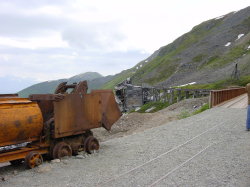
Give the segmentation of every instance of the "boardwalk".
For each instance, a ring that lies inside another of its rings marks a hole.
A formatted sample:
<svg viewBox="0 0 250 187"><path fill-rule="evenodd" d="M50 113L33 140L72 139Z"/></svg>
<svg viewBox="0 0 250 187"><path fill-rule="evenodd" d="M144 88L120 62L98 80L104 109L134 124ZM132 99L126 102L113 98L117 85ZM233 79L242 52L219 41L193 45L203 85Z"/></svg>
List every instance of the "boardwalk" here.
<svg viewBox="0 0 250 187"><path fill-rule="evenodd" d="M223 103L219 105L218 106L218 107L229 108L247 108L248 98L247 99L247 94L242 94L244 95L241 95L237 97Z"/></svg>

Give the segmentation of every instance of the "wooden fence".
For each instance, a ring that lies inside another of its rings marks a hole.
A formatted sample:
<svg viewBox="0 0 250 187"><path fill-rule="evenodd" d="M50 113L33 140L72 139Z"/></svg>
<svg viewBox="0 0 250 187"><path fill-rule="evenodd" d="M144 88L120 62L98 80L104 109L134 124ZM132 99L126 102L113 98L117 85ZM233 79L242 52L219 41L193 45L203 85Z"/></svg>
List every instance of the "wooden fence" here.
<svg viewBox="0 0 250 187"><path fill-rule="evenodd" d="M219 90L211 90L210 93L210 108L211 108L218 105L219 104L226 101L236 97L245 93L246 93L246 89L245 87L241 87L239 88L234 88Z"/></svg>

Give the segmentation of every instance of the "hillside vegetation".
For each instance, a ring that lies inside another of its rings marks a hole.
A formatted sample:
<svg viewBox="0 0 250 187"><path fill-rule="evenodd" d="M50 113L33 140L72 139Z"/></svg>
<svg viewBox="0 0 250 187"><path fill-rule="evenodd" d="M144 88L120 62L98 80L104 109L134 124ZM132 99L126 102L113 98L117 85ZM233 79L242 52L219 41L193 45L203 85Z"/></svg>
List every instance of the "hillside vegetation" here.
<svg viewBox="0 0 250 187"><path fill-rule="evenodd" d="M106 83L102 88L112 88L121 80L123 80L128 77L131 77L133 83L136 84L147 83L153 85L175 86L185 84L191 82L196 82L205 85L230 78L237 62L242 77L250 74L250 68L249 64L250 58L250 7L249 7L237 12L233 12L223 16L206 21L196 26L189 32L176 39L175 41L157 50L152 56L136 65L132 68L116 75L111 81Z"/></svg>
<svg viewBox="0 0 250 187"><path fill-rule="evenodd" d="M86 72L72 77L68 79L64 79L49 81L43 82L33 85L18 92L19 96L23 97L27 97L31 94L41 94L54 93L55 88L62 82L67 82L71 84L72 83L81 81L86 80L88 81L88 84L89 90L94 89L101 87L104 83L110 80L111 79L110 75L109 77L102 78L104 77L100 74L95 72Z"/></svg>

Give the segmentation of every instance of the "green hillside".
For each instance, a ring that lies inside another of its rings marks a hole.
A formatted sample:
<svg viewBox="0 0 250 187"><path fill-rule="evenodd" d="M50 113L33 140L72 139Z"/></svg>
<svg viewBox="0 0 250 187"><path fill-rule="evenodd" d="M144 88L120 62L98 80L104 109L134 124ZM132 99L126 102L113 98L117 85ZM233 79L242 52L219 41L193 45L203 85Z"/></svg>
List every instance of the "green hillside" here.
<svg viewBox="0 0 250 187"><path fill-rule="evenodd" d="M106 83L102 88L113 88L115 85L130 76L133 84L147 83L153 85L159 84L166 86L175 86L192 82L196 82L200 84L210 83L229 78L234 68L236 61L242 76L250 74L249 57L250 59L250 7L248 7L236 13L230 13L219 19L215 18L204 22L196 26L189 32L176 39L175 41L161 48L155 52L149 60L142 61L132 68L115 75L114 79ZM225 45L230 42L229 46Z"/></svg>
<svg viewBox="0 0 250 187"><path fill-rule="evenodd" d="M72 77L68 79L64 79L49 81L43 82L36 84L24 89L19 92L18 93L20 97L27 97L31 94L41 94L54 93L55 88L62 82L67 82L71 84L72 83L82 81L84 80L91 81L91 84L88 85L89 89L89 90L94 89L95 89L100 86L99 82L104 82L99 79L103 79L103 77L102 75L96 72L86 72ZM110 79L108 78L104 79L104 80L109 81ZM100 84L102 85L104 83Z"/></svg>

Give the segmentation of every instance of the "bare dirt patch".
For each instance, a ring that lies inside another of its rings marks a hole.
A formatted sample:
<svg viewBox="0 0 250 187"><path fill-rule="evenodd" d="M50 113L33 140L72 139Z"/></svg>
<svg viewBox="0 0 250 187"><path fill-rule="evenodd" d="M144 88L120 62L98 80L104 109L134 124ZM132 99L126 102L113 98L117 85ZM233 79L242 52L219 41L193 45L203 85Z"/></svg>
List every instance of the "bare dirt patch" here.
<svg viewBox="0 0 250 187"><path fill-rule="evenodd" d="M181 113L184 112L191 113L198 109L203 105L207 103L208 103L208 96L203 98L187 99L174 104L160 111L153 113L138 113L136 112L128 114L124 114L112 127L111 131L109 131L109 132L102 128L97 129L93 129L94 134L97 139L102 142L111 139L141 132L147 129L162 125L175 120L178 120Z"/></svg>

